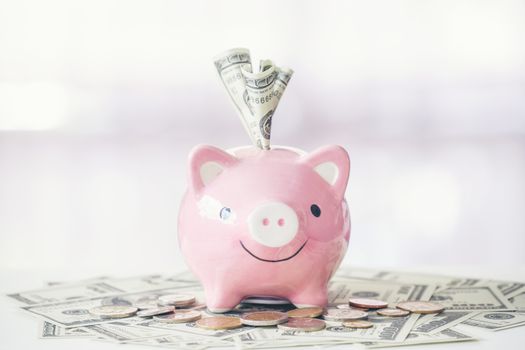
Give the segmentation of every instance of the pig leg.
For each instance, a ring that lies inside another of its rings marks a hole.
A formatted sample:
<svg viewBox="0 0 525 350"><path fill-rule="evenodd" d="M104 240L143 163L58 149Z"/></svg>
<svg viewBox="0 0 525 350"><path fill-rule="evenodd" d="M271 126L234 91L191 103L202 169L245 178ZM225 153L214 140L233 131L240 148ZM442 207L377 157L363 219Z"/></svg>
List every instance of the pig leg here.
<svg viewBox="0 0 525 350"><path fill-rule="evenodd" d="M292 295L288 298L297 308L306 307L317 306L320 307L326 307L328 300L328 294L326 285L323 286L313 285L305 288Z"/></svg>
<svg viewBox="0 0 525 350"><path fill-rule="evenodd" d="M205 287L206 303L207 307L211 312L216 313L223 313L231 310L239 304L243 298L237 291L228 289L221 288L217 288L213 286Z"/></svg>

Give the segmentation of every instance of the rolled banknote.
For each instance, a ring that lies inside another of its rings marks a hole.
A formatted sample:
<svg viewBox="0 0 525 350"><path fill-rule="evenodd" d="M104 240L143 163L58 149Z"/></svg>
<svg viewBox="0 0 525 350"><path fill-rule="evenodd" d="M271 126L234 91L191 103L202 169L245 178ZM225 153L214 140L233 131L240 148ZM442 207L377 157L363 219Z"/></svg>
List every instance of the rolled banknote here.
<svg viewBox="0 0 525 350"><path fill-rule="evenodd" d="M275 82L274 87L274 95L276 99L276 108L294 72L292 69L283 67L276 67L276 71L277 73ZM275 109L274 112L275 114Z"/></svg>
<svg viewBox="0 0 525 350"><path fill-rule="evenodd" d="M263 59L265 60L260 60L259 67L259 72L262 72L268 69L273 65L274 65L272 61L268 59Z"/></svg>
<svg viewBox="0 0 525 350"><path fill-rule="evenodd" d="M244 48L234 48L217 55L214 59L214 63L221 79L229 95L237 110L243 126L248 134L253 144L259 147L263 147L257 131L252 129L249 124L253 118L252 113L248 105L248 94L245 85L245 80L241 72L241 66L245 64L250 64L251 60L249 50Z"/></svg>
<svg viewBox="0 0 525 350"><path fill-rule="evenodd" d="M272 118L278 103L293 73L292 69L276 67L271 60L265 59L260 61L258 69L252 67L249 49L241 48L233 48L216 56L214 62L221 79L237 110L242 123L254 145L266 150L270 149L270 141Z"/></svg>
<svg viewBox="0 0 525 350"><path fill-rule="evenodd" d="M245 64L241 67L241 71L244 77L246 89L248 97L248 103L253 119L249 124L250 128L254 131L258 133L260 138L263 149L270 150L270 141L272 117L275 109L277 100L274 95L273 91L275 82L276 74L275 68L271 61L262 67L262 71L254 72L251 64Z"/></svg>

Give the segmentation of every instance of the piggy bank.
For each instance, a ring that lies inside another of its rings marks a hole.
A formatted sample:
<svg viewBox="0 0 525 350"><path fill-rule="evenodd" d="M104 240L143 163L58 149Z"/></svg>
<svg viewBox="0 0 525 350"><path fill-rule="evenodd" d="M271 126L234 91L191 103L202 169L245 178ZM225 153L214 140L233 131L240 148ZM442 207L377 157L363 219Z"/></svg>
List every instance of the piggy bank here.
<svg viewBox="0 0 525 350"><path fill-rule="evenodd" d="M263 150L253 147L243 147L225 151L212 146L201 145L194 148L189 157L189 185L181 204L178 224L179 246L187 264L203 285L207 306L210 311L219 313L231 310L245 298L253 296L267 296L287 299L297 307L316 306L324 307L327 303L327 284L343 258L347 248L350 234L350 221L348 208L344 196L349 176L350 160L344 148L334 145L322 147L309 154L297 149L286 147L274 147L270 150Z"/></svg>

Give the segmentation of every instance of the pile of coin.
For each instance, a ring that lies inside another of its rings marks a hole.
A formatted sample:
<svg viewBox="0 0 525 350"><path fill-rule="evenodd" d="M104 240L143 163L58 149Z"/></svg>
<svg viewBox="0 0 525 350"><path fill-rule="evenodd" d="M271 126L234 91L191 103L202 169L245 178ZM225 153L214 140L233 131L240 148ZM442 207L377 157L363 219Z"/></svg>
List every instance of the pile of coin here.
<svg viewBox="0 0 525 350"><path fill-rule="evenodd" d="M102 277L69 283L54 283L49 287L9 294L13 301L23 304L22 311L46 319L39 326L41 338L70 338L106 340L134 344L201 350L205 347L211 348L235 345L241 348L271 348L314 345L359 344L367 348L405 345L462 342L477 340L469 332L504 330L525 325L525 283L516 281L500 281L449 276L419 275L398 271L359 270L341 268L328 285L329 307L307 307L297 308L287 300L275 297L259 296L246 297L233 309L221 314L210 312L204 303L205 292L189 272L167 277L156 275L116 278Z"/></svg>
<svg viewBox="0 0 525 350"><path fill-rule="evenodd" d="M246 312L238 316L227 315L202 317L201 309L205 308L205 304L197 304L195 296L180 294L167 294L159 297L153 301L133 306L109 305L99 306L91 309L90 313L99 317L115 319L136 316L144 318L152 318L155 322L168 323L178 323L195 322L197 327L209 330L225 330L238 328L243 326L262 327L276 326L280 329L307 332L313 332L323 330L326 325L324 320L335 322L341 322L342 327L353 328L368 328L373 327L373 323L367 320L370 312L374 312L378 315L386 317L402 317L407 316L411 313L425 314L438 313L444 310L443 306L434 302L422 301L405 301L397 303L395 308L388 308L388 303L377 299L355 298L349 299L348 304L342 304L327 308L315 307L309 307L293 309L285 312L269 310Z"/></svg>
<svg viewBox="0 0 525 350"><path fill-rule="evenodd" d="M342 322L342 326L349 328L369 328L373 327L373 323L366 320L369 316L369 312L374 312L378 315L386 317L403 317L407 316L411 313L425 314L438 313L444 310L444 307L438 303L425 301L405 301L397 303L395 308L388 308L388 303L384 301L374 299L358 298L350 298L348 304L337 305L336 308L327 308L323 314L324 319L332 321L338 321Z"/></svg>
<svg viewBox="0 0 525 350"><path fill-rule="evenodd" d="M96 307L89 310L90 313L101 318L124 318L136 316L144 318L152 318L156 321L166 323L182 323L195 321L201 318L201 314L198 310L207 307L203 304L197 304L195 296L180 294L168 294L160 296L156 301L139 304L132 306L110 305L105 305Z"/></svg>

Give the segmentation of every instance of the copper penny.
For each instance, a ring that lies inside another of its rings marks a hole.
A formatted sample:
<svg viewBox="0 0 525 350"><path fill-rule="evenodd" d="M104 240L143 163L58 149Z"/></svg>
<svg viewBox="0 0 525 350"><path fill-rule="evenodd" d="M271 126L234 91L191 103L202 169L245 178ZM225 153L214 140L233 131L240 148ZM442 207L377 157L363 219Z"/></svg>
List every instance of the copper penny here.
<svg viewBox="0 0 525 350"><path fill-rule="evenodd" d="M312 318L320 316L323 312L323 308L319 307L307 307L305 308L300 308L288 311L287 313L288 317L293 318Z"/></svg>
<svg viewBox="0 0 525 350"><path fill-rule="evenodd" d="M389 304L386 302L374 299L358 298L352 298L350 299L349 300L349 305L355 307L359 308L374 309L386 308Z"/></svg>
<svg viewBox="0 0 525 350"><path fill-rule="evenodd" d="M355 320L351 321L345 321L342 323L344 327L353 328L370 328L374 325L371 322L367 321L358 320Z"/></svg>
<svg viewBox="0 0 525 350"><path fill-rule="evenodd" d="M222 330L233 329L238 328L242 326L240 319L238 317L220 316L216 316L212 317L208 317L199 319L196 323L197 326L204 329L213 330Z"/></svg>
<svg viewBox="0 0 525 350"><path fill-rule="evenodd" d="M251 312L241 315L241 322L246 325L255 326L270 326L280 324L285 322L288 320L288 316L286 313L273 311L259 311L257 312Z"/></svg>
<svg viewBox="0 0 525 350"><path fill-rule="evenodd" d="M201 318L201 313L197 311L191 310L175 310L174 312L169 314L163 315L153 316L153 320L164 323L182 323L191 322L197 320Z"/></svg>
<svg viewBox="0 0 525 350"><path fill-rule="evenodd" d="M179 306L187 306L191 305L195 303L195 297L191 295L177 294L170 294L168 295L163 295L158 298L158 304L164 306L168 306L170 305L178 307Z"/></svg>

